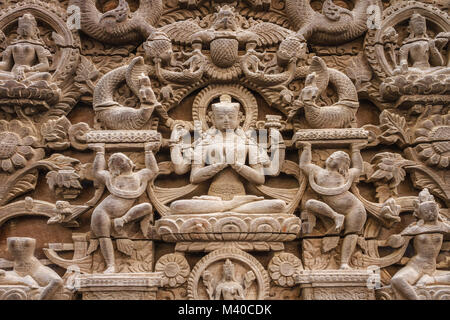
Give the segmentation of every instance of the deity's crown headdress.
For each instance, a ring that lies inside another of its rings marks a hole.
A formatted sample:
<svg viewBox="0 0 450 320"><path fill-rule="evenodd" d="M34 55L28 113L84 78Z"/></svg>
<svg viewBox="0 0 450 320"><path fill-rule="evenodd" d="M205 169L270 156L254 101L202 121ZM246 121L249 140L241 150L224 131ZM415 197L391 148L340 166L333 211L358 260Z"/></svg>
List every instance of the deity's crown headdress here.
<svg viewBox="0 0 450 320"><path fill-rule="evenodd" d="M224 271L228 270L232 272L234 271L234 266L232 262L228 259L227 258L223 266Z"/></svg>
<svg viewBox="0 0 450 320"><path fill-rule="evenodd" d="M214 111L218 110L222 107L226 106L227 107L232 107L237 111L239 111L240 104L238 103L232 102L231 96L227 94L224 94L220 96L220 102L212 104L212 110Z"/></svg>
<svg viewBox="0 0 450 320"><path fill-rule="evenodd" d="M411 17L410 20L410 24L412 24L418 22L426 22L426 18L418 13L414 13Z"/></svg>
<svg viewBox="0 0 450 320"><path fill-rule="evenodd" d="M28 13L27 13L20 17L19 17L18 21L19 25L30 25L30 23L33 27L37 27L37 23L33 15Z"/></svg>

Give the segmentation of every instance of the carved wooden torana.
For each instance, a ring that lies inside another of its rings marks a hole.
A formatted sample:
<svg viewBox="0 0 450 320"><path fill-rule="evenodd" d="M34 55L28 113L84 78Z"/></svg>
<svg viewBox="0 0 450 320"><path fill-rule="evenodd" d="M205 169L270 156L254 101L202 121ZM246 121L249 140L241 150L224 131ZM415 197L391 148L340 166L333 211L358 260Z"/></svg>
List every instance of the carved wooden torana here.
<svg viewBox="0 0 450 320"><path fill-rule="evenodd" d="M233 1L171 0L7 0L0 3L0 299L204 299L221 300L266 299L450 299L450 23L448 1L352 0L243 0Z"/></svg>

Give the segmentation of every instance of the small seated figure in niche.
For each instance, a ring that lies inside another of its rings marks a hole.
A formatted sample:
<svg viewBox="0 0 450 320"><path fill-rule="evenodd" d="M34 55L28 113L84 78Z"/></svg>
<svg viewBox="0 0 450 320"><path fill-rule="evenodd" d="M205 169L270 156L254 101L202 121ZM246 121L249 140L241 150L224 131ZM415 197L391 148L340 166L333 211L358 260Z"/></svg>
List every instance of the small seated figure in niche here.
<svg viewBox="0 0 450 320"><path fill-rule="evenodd" d="M256 41L250 41L246 43L246 53L242 58L242 63L244 64L243 68L245 68L250 72L263 75L266 68L266 65L260 60L264 58L265 54L256 51L257 43Z"/></svg>
<svg viewBox="0 0 450 320"><path fill-rule="evenodd" d="M196 184L212 179L207 195L199 196L192 199L174 201L170 206L172 214L196 214L225 212L248 213L283 213L286 209L286 204L283 200L275 199L265 199L259 196L251 195L246 195L243 180L246 180L256 185L261 185L265 183L264 166L270 162L268 154L258 145L256 141L247 135L240 125L240 104L232 102L230 95L221 95L219 103L212 104L212 111L210 115L214 125L209 129L194 143L193 158L190 177L191 183ZM171 148L171 155L176 171L182 173L188 171L191 164L183 163L182 146L175 144ZM184 129L175 127L170 140L177 141L185 134ZM246 164L248 158L249 165Z"/></svg>
<svg viewBox="0 0 450 320"><path fill-rule="evenodd" d="M104 273L116 273L113 244L111 238L111 219L114 227L117 232L122 232L125 224L132 222L152 213L152 207L150 203L142 203L135 205L136 200L144 193L150 180L154 178L159 169L155 158L152 151L159 147L159 144L151 143L145 145L145 168L137 172L133 172L135 165L127 156L121 153L115 153L110 156L108 163L109 170L106 170L106 164L103 144L94 144L89 146L96 152L96 156L93 165L94 176L97 181L105 185L110 193L94 210L91 219L91 229L93 233L99 240L100 248L106 263L107 267Z"/></svg>
<svg viewBox="0 0 450 320"><path fill-rule="evenodd" d="M18 19L17 39L10 44L5 50L2 55L3 59L0 63L0 80L15 80L20 82L26 80L30 81L45 80L49 80L51 76L49 72L49 63L48 58L51 54L45 47L44 43L40 37L36 20L32 14L27 13Z"/></svg>
<svg viewBox="0 0 450 320"><path fill-rule="evenodd" d="M36 240L32 238L20 237L11 237L7 239L7 247L14 260L13 271L8 271L0 270L0 285L24 285L34 289L39 289L40 293L38 297L39 300L47 300L52 299L57 292L63 288L63 281L57 273L51 269L43 265L34 255Z"/></svg>
<svg viewBox="0 0 450 320"><path fill-rule="evenodd" d="M433 284L450 284L450 272L446 271L440 272L436 270L436 259L442 247L444 235L450 233L450 225L443 220L439 213L439 207L434 198L429 192L427 188L419 193L418 201L416 199L414 215L420 220L409 225L399 234L392 235L388 238L387 242L389 246L396 248L400 247L413 237L415 254L402 269L397 272L391 279L391 285L398 298L413 300L419 300L419 298L413 285L422 286Z"/></svg>
<svg viewBox="0 0 450 320"><path fill-rule="evenodd" d="M244 290L243 286L239 282L235 280L235 276L234 265L228 258L223 265L223 279L217 285L215 289L215 300L221 300L221 297L223 297L223 300L244 300Z"/></svg>
<svg viewBox="0 0 450 320"><path fill-rule="evenodd" d="M447 67L447 61L444 60L444 57L440 51L448 42L449 35L444 33L437 34L436 39L431 39L427 34L426 18L416 12L410 19L409 26L409 36L404 40L399 52L400 65L394 70L394 74L399 74L414 73L435 75L440 74L450 74L450 68ZM411 66L408 65L408 61L412 62Z"/></svg>
<svg viewBox="0 0 450 320"><path fill-rule="evenodd" d="M313 215L321 215L333 219L335 225L336 231L341 231L343 227L345 235L342 246L341 254L340 269L351 269L349 262L357 244L358 236L362 232L367 216L365 208L362 202L353 194L349 190L354 182L359 178L363 168L363 162L360 151L364 144L353 144L351 149L353 166L354 167L350 168L350 158L347 153L340 151L336 151L327 158L324 169L316 165L312 164L311 145L309 142L303 142L303 150L300 159L300 168L308 178L310 187L320 196L321 200L310 199L306 202L305 211Z"/></svg>
<svg viewBox="0 0 450 320"><path fill-rule="evenodd" d="M183 67L187 67L190 72L196 72L200 70L204 67L205 59L206 59L202 52L202 43L197 41L192 42L192 47L193 51L189 53L183 53L184 56L189 57L182 65Z"/></svg>

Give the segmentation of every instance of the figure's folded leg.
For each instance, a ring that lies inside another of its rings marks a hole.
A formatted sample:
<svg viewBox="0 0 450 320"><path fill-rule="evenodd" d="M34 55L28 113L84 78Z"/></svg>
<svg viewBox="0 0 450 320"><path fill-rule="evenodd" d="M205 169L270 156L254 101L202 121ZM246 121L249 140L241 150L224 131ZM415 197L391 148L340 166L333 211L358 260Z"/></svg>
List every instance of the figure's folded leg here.
<svg viewBox="0 0 450 320"><path fill-rule="evenodd" d="M403 268L394 275L391 280L391 285L393 289L397 296L397 299L404 298L410 300L418 300L419 298L412 284L414 284L422 275L422 273L412 267L407 265L407 266Z"/></svg>
<svg viewBox="0 0 450 320"><path fill-rule="evenodd" d="M213 213L226 211L225 210L224 204L222 200L216 201L218 200L197 200L193 199L191 200L179 200L175 201L170 205L171 213L174 214L196 214Z"/></svg>
<svg viewBox="0 0 450 320"><path fill-rule="evenodd" d="M286 203L282 200L275 199L273 200L261 200L248 203L242 205L233 209L233 212L254 214L255 213L283 213L286 209Z"/></svg>
<svg viewBox="0 0 450 320"><path fill-rule="evenodd" d="M306 202L305 206L306 210L310 212L310 213L317 214L328 217L334 220L336 226L336 230L340 230L342 227L344 222L345 216L336 212L329 206L325 203L314 199L311 199Z"/></svg>
<svg viewBox="0 0 450 320"><path fill-rule="evenodd" d="M119 218L114 219L114 226L116 230L120 232L124 225L125 224L136 220L146 215L147 215L151 214L152 210L152 206L148 203L142 203L131 208L126 214Z"/></svg>
<svg viewBox="0 0 450 320"><path fill-rule="evenodd" d="M47 81L50 79L51 75L50 73L44 72L37 72L33 73L28 73L26 79L32 81L43 80Z"/></svg>
<svg viewBox="0 0 450 320"><path fill-rule="evenodd" d="M14 80L15 78L15 77L12 73L8 72L0 71L0 80Z"/></svg>

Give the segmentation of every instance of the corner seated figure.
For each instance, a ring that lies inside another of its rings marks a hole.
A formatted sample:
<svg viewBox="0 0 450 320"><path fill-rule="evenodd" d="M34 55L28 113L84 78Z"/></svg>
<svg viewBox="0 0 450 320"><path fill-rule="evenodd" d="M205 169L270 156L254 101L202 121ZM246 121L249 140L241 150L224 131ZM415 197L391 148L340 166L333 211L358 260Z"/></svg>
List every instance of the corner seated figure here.
<svg viewBox="0 0 450 320"><path fill-rule="evenodd" d="M352 156L353 168L350 168L350 158L347 153L340 151L335 152L327 158L324 169L311 163L311 144L307 142L303 142L304 147L300 159L300 169L308 176L310 186L320 197L322 201L313 199L307 200L305 208L307 212L313 215L319 215L333 219L335 225L336 231L340 231L344 226L344 232L345 236L342 245L340 267L342 269L350 269L349 262L357 243L358 236L362 231L367 216L365 208L362 202L353 194L349 190L354 182L358 179L362 171L363 165L363 161L360 153L360 149L364 144L352 144Z"/></svg>
<svg viewBox="0 0 450 320"><path fill-rule="evenodd" d="M440 51L447 43L448 41L449 34L443 33L438 34L435 39L431 39L427 34L426 19L421 15L416 13L410 18L409 27L410 35L405 39L399 51L400 64L401 65L394 70L394 74L398 74L413 73L435 75L442 74L450 74L450 68L447 67L447 63ZM412 66L408 67L408 61L412 61Z"/></svg>
<svg viewBox="0 0 450 320"><path fill-rule="evenodd" d="M147 167L137 172L133 172L134 166L133 162L125 155L121 153L115 153L110 156L108 163L109 171L105 169L105 164L104 148L103 144L98 144L90 145L90 148L97 152L93 166L94 175L97 181L105 185L110 193L94 210L91 219L91 228L95 236L99 238L100 248L106 263L107 267L104 273L115 273L115 264L114 251L111 236L111 218L115 230L120 233L126 223L132 222L152 213L152 206L148 203L143 203L135 205L136 200L144 193L150 180L156 175L159 169L152 151L155 147L155 143L147 143L145 146L145 161Z"/></svg>
<svg viewBox="0 0 450 320"><path fill-rule="evenodd" d="M419 193L419 198L415 204L415 215L419 220L409 225L399 234L391 235L387 241L388 245L395 248L402 246L410 237L414 238L413 242L415 254L402 269L395 274L391 280L391 285L398 299L418 300L419 298L413 285L420 287L437 284L450 285L450 272L444 271L440 272L436 270L436 259L442 247L444 235L450 233L450 225L442 220L439 214L439 207L434 198L429 192L427 188Z"/></svg>
<svg viewBox="0 0 450 320"><path fill-rule="evenodd" d="M259 196L246 195L243 180L256 185L261 185L265 183L264 166L270 163L268 154L252 138L248 136L239 124L240 120L239 103L231 102L230 95L221 95L219 103L212 104L212 111L210 115L214 125L201 136L193 145L193 162L183 159L181 144L175 143L171 148L171 155L176 174L184 174L191 168L190 180L193 185L212 179L209 189L208 194L188 200L176 200L170 206L171 214L200 214L225 212L244 213L283 213L286 209L286 204L283 200L273 199L265 199ZM176 126L173 131L171 137L172 141L179 141L180 137L186 134L186 130Z"/></svg>
<svg viewBox="0 0 450 320"><path fill-rule="evenodd" d="M8 46L2 54L3 58L0 64L0 80L13 80L21 82L26 80L31 82L41 80L49 80L51 76L49 72L49 63L48 58L51 54L45 47L43 42L40 37L36 21L33 15L27 13L18 19L17 39Z"/></svg>
<svg viewBox="0 0 450 320"><path fill-rule="evenodd" d="M38 289L39 293L38 300L46 300L53 299L56 293L62 289L63 285L63 281L57 273L51 269L43 265L34 255L36 240L32 238L20 237L11 237L7 239L7 244L8 250L14 258L13 271L5 271L0 269L0 285L20 285L27 286L32 289Z"/></svg>

